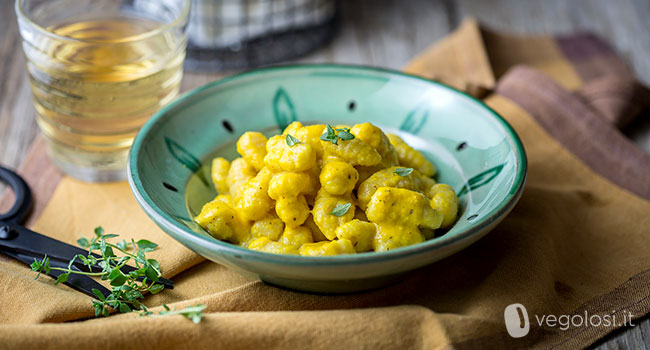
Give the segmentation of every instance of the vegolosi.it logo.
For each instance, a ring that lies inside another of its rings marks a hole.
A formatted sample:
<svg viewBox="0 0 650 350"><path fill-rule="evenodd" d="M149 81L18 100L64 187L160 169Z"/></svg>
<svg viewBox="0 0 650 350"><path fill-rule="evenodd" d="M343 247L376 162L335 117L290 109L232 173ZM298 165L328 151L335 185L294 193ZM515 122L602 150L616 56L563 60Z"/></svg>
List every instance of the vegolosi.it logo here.
<svg viewBox="0 0 650 350"><path fill-rule="evenodd" d="M530 324L527 311L525 307L521 304L518 303L509 305L505 308L504 315L505 322L507 331L512 338L520 338L525 336L529 333L530 329Z"/></svg>
<svg viewBox="0 0 650 350"><path fill-rule="evenodd" d="M534 315L534 319L539 327L558 328L563 331L573 327L608 327L635 326L632 322L634 315L629 312L627 314L622 313L623 320L617 322L615 313L602 315L596 314L590 316L586 310L584 314L562 315ZM514 338L520 338L526 336L530 330L530 321L527 310L521 303L516 303L507 306L504 311L504 317L507 333Z"/></svg>

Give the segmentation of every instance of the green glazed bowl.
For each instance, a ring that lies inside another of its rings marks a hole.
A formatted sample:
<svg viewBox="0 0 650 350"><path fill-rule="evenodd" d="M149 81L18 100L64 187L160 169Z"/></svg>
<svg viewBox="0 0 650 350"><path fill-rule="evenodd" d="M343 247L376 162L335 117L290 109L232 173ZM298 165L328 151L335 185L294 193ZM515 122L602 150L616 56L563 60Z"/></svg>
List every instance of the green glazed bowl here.
<svg viewBox="0 0 650 350"><path fill-rule="evenodd" d="M371 289L394 282L410 271L442 259L467 247L489 232L510 212L523 191L527 167L525 152L520 140L511 126L492 110L476 99L442 84L397 72L376 68L336 65L298 65L254 70L211 83L186 94L158 112L145 124L135 139L128 164L129 182L134 195L147 214L167 233L198 254L241 273L274 285L310 292L337 293ZM250 250L213 238L192 220L204 204L216 196L209 169L211 159L217 155L233 160L236 156L236 139L247 130L260 131L270 136L295 120L304 123L352 124L370 122L387 131L399 134L411 145L425 154L438 167L437 181L451 185L457 192L461 206L457 223L446 233L423 243L380 253L375 252L329 257L309 257L271 254Z"/></svg>

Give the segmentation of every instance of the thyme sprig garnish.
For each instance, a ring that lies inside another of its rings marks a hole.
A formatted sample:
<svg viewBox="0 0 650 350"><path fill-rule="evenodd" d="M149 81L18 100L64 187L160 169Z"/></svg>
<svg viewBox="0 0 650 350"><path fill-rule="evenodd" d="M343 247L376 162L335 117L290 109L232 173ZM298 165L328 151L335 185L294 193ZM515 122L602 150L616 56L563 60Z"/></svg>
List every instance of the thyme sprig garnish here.
<svg viewBox="0 0 650 350"><path fill-rule="evenodd" d="M340 204L336 206L333 209L330 213L330 215L334 215L335 216L340 217L346 214L351 207L353 205L350 203L346 203L344 204Z"/></svg>
<svg viewBox="0 0 650 350"><path fill-rule="evenodd" d="M119 237L115 234L105 234L103 227L96 227L94 231L95 236L90 240L81 237L77 242L82 248L88 249L88 255L77 254L69 262L67 268L54 267L50 265L50 261L46 254L41 260L36 259L31 265L32 270L38 272L36 279L40 276L41 272L48 273L53 270L62 271L53 284L66 282L71 274L76 274L99 277L103 280L108 280L112 288L110 294L106 296L96 289L91 290L99 300L92 299L92 304L95 311L95 316L109 316L111 310L117 310L122 313L126 313L137 310L143 315L153 315L142 302L146 293L157 294L163 290L164 286L157 282L161 276L160 266L157 260L146 257L146 253L153 251L158 245L150 241L143 239L136 241L132 239L129 241L123 240L115 244L108 242L108 239ZM197 323L203 315L202 311L206 306L198 305L193 307L171 312L168 307L158 315L177 314L185 316ZM71 267L78 260L88 268L89 272L76 270ZM137 270L126 273L121 269L131 261ZM114 252L119 251L120 257ZM97 269L98 265L102 270Z"/></svg>
<svg viewBox="0 0 650 350"><path fill-rule="evenodd" d="M334 144L338 144L338 140L344 141L351 140L356 137L351 133L349 128L344 128L334 129L329 123L326 128L327 132L322 134L320 139L323 141L328 141Z"/></svg>
<svg viewBox="0 0 650 350"><path fill-rule="evenodd" d="M297 144L301 143L299 139L290 134L287 134L286 137L286 142L288 146L292 147Z"/></svg>
<svg viewBox="0 0 650 350"><path fill-rule="evenodd" d="M401 168L397 168L392 172L395 173L397 175L402 176L406 176L410 175L413 171L415 169L411 168L407 168L399 167Z"/></svg>

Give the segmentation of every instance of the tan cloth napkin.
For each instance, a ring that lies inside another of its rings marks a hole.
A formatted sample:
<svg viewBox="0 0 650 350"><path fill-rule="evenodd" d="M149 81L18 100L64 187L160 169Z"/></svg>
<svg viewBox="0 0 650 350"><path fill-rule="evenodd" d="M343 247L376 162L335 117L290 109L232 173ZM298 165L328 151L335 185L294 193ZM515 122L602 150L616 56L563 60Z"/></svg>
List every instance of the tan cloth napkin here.
<svg viewBox="0 0 650 350"><path fill-rule="evenodd" d="M505 36L483 30L471 19L448 37L419 56L405 70L438 79L482 97L514 126L525 145L529 161L528 183L518 206L496 229L467 250L416 272L400 284L370 292L339 296L312 295L283 290L252 281L195 255L160 231L141 211L125 183L90 185L64 177L34 228L71 244L100 224L109 232L151 240L161 245L152 255L160 261L165 277L173 277L177 288L146 298L149 307L165 303L177 308L200 302L207 305L206 318L198 326L181 317L144 318L129 314L86 320L93 313L88 297L65 286L53 286L51 278L33 279L34 274L18 263L0 257L0 343L2 348L168 349L177 348L398 348L402 349L539 347L544 348L571 348L589 345L617 327L538 327L534 315L617 315L620 319L629 312L639 318L650 311L650 185L650 156L627 141L613 126L628 123L641 109L645 91L604 44L588 34L562 38ZM524 304L531 319L531 333L517 340L506 333L503 308L512 303Z"/></svg>

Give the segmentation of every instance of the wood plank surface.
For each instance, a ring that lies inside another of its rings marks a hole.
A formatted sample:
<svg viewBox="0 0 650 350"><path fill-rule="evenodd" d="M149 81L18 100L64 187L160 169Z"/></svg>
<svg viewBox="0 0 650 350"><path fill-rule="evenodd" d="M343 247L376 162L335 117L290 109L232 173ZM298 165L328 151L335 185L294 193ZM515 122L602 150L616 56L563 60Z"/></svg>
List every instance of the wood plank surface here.
<svg viewBox="0 0 650 350"><path fill-rule="evenodd" d="M492 28L508 32L531 33L569 33L580 30L593 31L609 41L627 61L642 82L650 84L650 0L582 0L578 1L552 0L537 1L531 0L343 0L341 31L332 43L312 54L295 61L300 62L330 62L372 65L398 69L404 66L413 56L450 32L466 16L473 16ZM15 169L23 164L19 171L28 178L36 197L35 214L39 213L52 191L60 175L44 155L42 138L36 138L38 130L35 119L13 7L13 0L0 0L0 164ZM596 349L648 349L650 341L650 322L647 317L635 327L618 331L597 344ZM650 117L629 127L625 132L644 149L650 152ZM186 73L181 88L185 91L222 77L225 73L209 74ZM7 203L9 198L0 196L0 208Z"/></svg>

